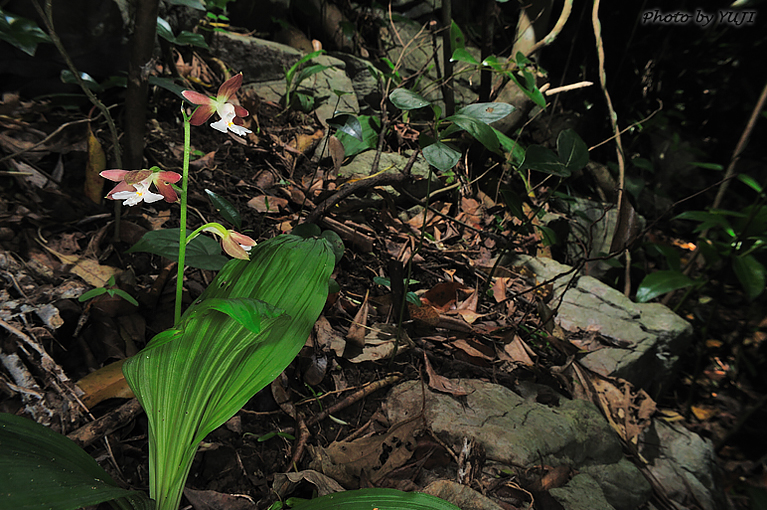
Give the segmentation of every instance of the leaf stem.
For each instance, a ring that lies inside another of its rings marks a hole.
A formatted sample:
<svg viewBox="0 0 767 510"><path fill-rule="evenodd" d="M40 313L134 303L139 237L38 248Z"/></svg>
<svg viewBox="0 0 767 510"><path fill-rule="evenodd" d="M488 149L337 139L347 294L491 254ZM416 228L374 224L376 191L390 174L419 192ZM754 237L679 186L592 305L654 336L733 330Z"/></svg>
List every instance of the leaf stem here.
<svg viewBox="0 0 767 510"><path fill-rule="evenodd" d="M180 196L180 214L179 237L179 244L177 276L174 321L174 325L178 326L180 322L183 290L183 274L185 266L186 238L187 208L187 197L189 170L191 126L190 120L182 106L182 113L184 121L184 146L182 176L182 184Z"/></svg>

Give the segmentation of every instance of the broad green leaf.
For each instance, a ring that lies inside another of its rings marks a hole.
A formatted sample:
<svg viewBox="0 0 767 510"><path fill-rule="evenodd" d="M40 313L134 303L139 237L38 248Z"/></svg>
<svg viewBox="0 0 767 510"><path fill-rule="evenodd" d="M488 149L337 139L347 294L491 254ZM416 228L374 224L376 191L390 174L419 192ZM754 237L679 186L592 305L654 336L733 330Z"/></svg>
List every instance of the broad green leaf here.
<svg viewBox="0 0 767 510"><path fill-rule="evenodd" d="M202 48L208 49L208 46L203 35L202 34L198 34L184 30L182 30L176 38L175 43L179 45L189 45Z"/></svg>
<svg viewBox="0 0 767 510"><path fill-rule="evenodd" d="M481 143L489 150L496 153L500 153L500 145L497 137L493 129L486 123L464 114L456 114L445 119L447 121L451 121L466 131Z"/></svg>
<svg viewBox="0 0 767 510"><path fill-rule="evenodd" d="M451 22L450 37L451 49L454 53L457 49L461 49L465 48L465 37L462 31L453 19Z"/></svg>
<svg viewBox="0 0 767 510"><path fill-rule="evenodd" d="M678 271L667 270L669 271L658 271L647 275L640 284L636 296L636 300L641 303L647 302L666 293L687 287L692 286L695 282L686 275Z"/></svg>
<svg viewBox="0 0 767 510"><path fill-rule="evenodd" d="M295 80L295 86L299 86L302 82L313 75L323 71L330 68L331 66L322 65L318 64L315 64L301 69Z"/></svg>
<svg viewBox="0 0 767 510"><path fill-rule="evenodd" d="M204 189L207 195L212 204L225 220L234 225L238 230L241 229L241 216L235 207L227 200L209 189Z"/></svg>
<svg viewBox="0 0 767 510"><path fill-rule="evenodd" d="M158 16L157 21L157 35L170 42L174 44L177 42L172 30L168 22Z"/></svg>
<svg viewBox="0 0 767 510"><path fill-rule="evenodd" d="M457 164L461 157L461 153L442 142L438 141L423 148L422 153L427 162L442 172L449 170Z"/></svg>
<svg viewBox="0 0 767 510"><path fill-rule="evenodd" d="M516 166L521 166L525 158L525 149L521 147L518 143L493 127L493 130L502 148L508 155L511 163Z"/></svg>
<svg viewBox="0 0 767 510"><path fill-rule="evenodd" d="M313 223L302 223L293 228L290 233L292 235L303 238L318 237L320 236L322 232L320 227Z"/></svg>
<svg viewBox="0 0 767 510"><path fill-rule="evenodd" d="M468 116L476 119L487 124L490 124L505 117L515 110L514 106L508 103L492 102L490 103L478 103L472 104L460 109L457 114Z"/></svg>
<svg viewBox="0 0 767 510"><path fill-rule="evenodd" d="M553 246L557 244L557 237L556 232L552 229L546 226L540 225L534 225L541 233L543 238L543 242L544 246Z"/></svg>
<svg viewBox="0 0 767 510"><path fill-rule="evenodd" d="M136 510L151 510L154 506L144 493L122 489L88 454L69 439L30 419L0 412L0 507L6 509L34 509L71 510L119 499L122 508L132 508Z"/></svg>
<svg viewBox="0 0 767 510"><path fill-rule="evenodd" d="M271 319L277 317L283 312L261 301L255 299L239 297L237 298L213 298L207 299L194 309L190 316L197 314L197 315L212 311L217 311L227 315L253 333L259 333L261 330L261 318L264 317Z"/></svg>
<svg viewBox="0 0 767 510"><path fill-rule="evenodd" d="M533 170L562 177L570 177L570 172L555 153L549 149L545 147L537 145L533 145L527 148L524 161L520 168Z"/></svg>
<svg viewBox="0 0 767 510"><path fill-rule="evenodd" d="M732 267L747 296L751 300L755 299L762 294L765 288L765 267L751 255L733 257L732 262Z"/></svg>
<svg viewBox="0 0 767 510"><path fill-rule="evenodd" d="M152 75L148 78L148 82L150 85L159 87L169 91L174 94L180 98L184 97L180 94L187 88L177 84L174 80L168 78L164 78ZM126 81L122 86L126 86L128 81Z"/></svg>
<svg viewBox="0 0 767 510"><path fill-rule="evenodd" d="M330 245L333 251L335 259L335 264L337 265L343 257L345 249L344 244L341 238L335 231L331 230L327 230L321 233L320 237L326 240Z"/></svg>
<svg viewBox="0 0 767 510"><path fill-rule="evenodd" d="M393 489L360 489L333 493L310 500L301 502L293 506L292 510L369 510L378 508L388 510L460 510L460 508L438 497L416 492L405 492Z"/></svg>
<svg viewBox="0 0 767 510"><path fill-rule="evenodd" d="M201 234L186 245L185 264L191 267L210 270L220 270L229 260L221 254L220 244L214 239ZM179 229L164 229L160 230L147 232L136 244L126 251L126 253L145 252L165 257L172 260L178 261Z"/></svg>
<svg viewBox="0 0 767 510"><path fill-rule="evenodd" d="M259 244L250 251L250 261L232 260L226 264L203 294L185 312L177 328L160 333L140 352L122 366L126 380L146 411L149 422L150 492L161 510L177 509L184 483L199 443L209 433L232 417L252 396L267 385L286 368L304 344L327 299L329 278L334 266L334 255L326 239L282 235ZM209 300L233 300L239 298L261 301L260 331L255 333L228 315L210 311Z"/></svg>
<svg viewBox="0 0 767 510"><path fill-rule="evenodd" d="M88 74L84 72L80 72L80 78L90 91L91 90L97 92L103 91L103 87L99 84ZM61 71L60 76L62 83L73 84L79 84L73 73L69 69L65 69Z"/></svg>
<svg viewBox="0 0 767 510"><path fill-rule="evenodd" d="M31 56L34 56L38 43L51 42L50 37L42 30L38 26L34 21L7 13L0 9L0 40L7 42Z"/></svg>
<svg viewBox="0 0 767 510"><path fill-rule="evenodd" d="M310 53L301 58L286 71L285 75L288 86L292 85L295 74L302 65L307 62L325 52L324 50L319 50Z"/></svg>
<svg viewBox="0 0 767 510"><path fill-rule="evenodd" d="M699 232L717 227L721 228L732 237L735 237L735 233L728 219L721 212L707 211L686 211L673 218L675 220L690 220L700 222L700 223L694 230L695 232Z"/></svg>
<svg viewBox="0 0 767 510"><path fill-rule="evenodd" d="M496 56L492 55L484 59L482 63L483 66L491 67L495 71L503 72L507 63L500 61Z"/></svg>
<svg viewBox="0 0 767 510"><path fill-rule="evenodd" d="M454 50L451 56L450 61L455 62L463 62L474 65L480 65L480 62L475 59L465 48L459 48Z"/></svg>
<svg viewBox="0 0 767 510"><path fill-rule="evenodd" d="M336 133L336 137L340 140L344 147L344 157L350 157L370 149L377 147L380 126L378 117L364 116L357 117L361 128L361 139L359 140L355 137L350 136L343 131Z"/></svg>
<svg viewBox="0 0 767 510"><path fill-rule="evenodd" d="M679 251L672 246L651 243L647 245L648 252L654 251L662 255L665 259L670 269L676 271L681 271L681 261Z"/></svg>
<svg viewBox="0 0 767 510"><path fill-rule="evenodd" d="M393 105L402 110L410 110L419 109L429 105L432 103L413 91L402 88L395 89L390 95L389 98Z"/></svg>
<svg viewBox="0 0 767 510"><path fill-rule="evenodd" d="M557 140L557 150L560 160L568 171L572 173L582 169L586 166L589 160L589 152L586 145L578 134L573 129L566 129L559 133Z"/></svg>
<svg viewBox="0 0 767 510"><path fill-rule="evenodd" d="M528 219L525 215L523 209L523 199L515 192L509 189L502 189L501 193L504 203L511 214L524 222Z"/></svg>
<svg viewBox="0 0 767 510"><path fill-rule="evenodd" d="M195 9L205 11L206 9L205 5L202 0L166 0L171 5L181 5Z"/></svg>
<svg viewBox="0 0 767 510"><path fill-rule="evenodd" d="M359 141L363 141L363 133L361 124L359 120L356 116L349 114L340 114L327 121L328 125L337 129L338 132L343 132Z"/></svg>

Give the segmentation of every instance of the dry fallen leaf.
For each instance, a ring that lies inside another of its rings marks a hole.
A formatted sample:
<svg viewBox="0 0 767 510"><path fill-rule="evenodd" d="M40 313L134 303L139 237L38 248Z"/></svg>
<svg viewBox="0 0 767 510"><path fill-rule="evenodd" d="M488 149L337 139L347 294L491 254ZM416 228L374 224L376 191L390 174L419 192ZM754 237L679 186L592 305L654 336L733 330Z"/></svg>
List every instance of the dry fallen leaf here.
<svg viewBox="0 0 767 510"><path fill-rule="evenodd" d="M86 172L84 186L84 193L86 197L96 204L100 204L102 199L104 179L98 174L106 169L106 158L100 143L88 125L87 137L88 158L86 164Z"/></svg>
<svg viewBox="0 0 767 510"><path fill-rule="evenodd" d="M349 328L346 338L354 344L360 347L365 346L365 339L367 332L367 319L369 312L369 290L365 296L363 302Z"/></svg>
<svg viewBox="0 0 767 510"><path fill-rule="evenodd" d="M469 394L464 388L459 385L454 384L446 377L436 374L424 351L424 362L427 374L429 378L429 386L433 389L440 392L452 394L454 396L464 396Z"/></svg>
<svg viewBox="0 0 767 510"><path fill-rule="evenodd" d="M287 199L272 196L263 195L252 198L247 204L250 207L261 213L278 213L289 204Z"/></svg>

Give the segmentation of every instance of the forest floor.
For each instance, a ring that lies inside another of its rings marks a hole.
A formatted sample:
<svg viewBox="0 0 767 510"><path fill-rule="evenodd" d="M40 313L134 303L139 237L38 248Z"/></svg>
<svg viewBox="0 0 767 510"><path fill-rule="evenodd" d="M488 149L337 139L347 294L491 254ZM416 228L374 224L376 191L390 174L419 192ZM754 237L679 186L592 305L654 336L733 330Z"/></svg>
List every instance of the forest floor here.
<svg viewBox="0 0 767 510"><path fill-rule="evenodd" d="M333 274L342 291L329 300L312 341L278 381L251 400L239 414L205 440L192 468L188 484L197 489L249 496L261 508L272 499L273 474L307 467L310 456L298 448L296 414L309 424L307 445L324 445L385 427L379 410L393 381L419 378L432 384L441 378L479 378L491 381L532 379L566 393L566 387L552 368L566 364L567 355L540 338L541 325L535 303L519 294L532 286L527 275L510 273L502 282L487 280L487 270L501 250L495 236L512 236L513 218L490 195L472 187L455 198L430 204L442 214L403 216L409 205L395 202L387 192L373 189L364 197L350 197L333 210L325 229L340 223L353 230L342 262ZM147 341L173 323L174 263L157 255L125 252L148 230L178 226L178 207L161 202L123 210L119 240L114 240L113 202L91 203L82 191L86 168L93 156L87 145L87 125L103 143L110 138L102 120L74 123L68 111L43 102L21 102L5 97L0 146L10 170L0 173L0 223L2 298L0 346L5 353L21 352L22 334L40 344L72 382L135 354ZM193 128L189 207L191 228L221 219L204 189L226 198L242 216L243 231L260 242L292 229L310 209L342 187L330 159L312 162L312 151L326 133L314 117L252 99L249 137L224 136L205 127ZM747 487L767 487L765 424L764 341L767 319L756 320L757 305L727 306L722 298L715 323L708 323L697 308L678 311L695 326L694 346L684 360L675 386L658 403L667 417L714 441L729 497L738 509L748 507ZM392 360L378 360L347 344L361 333L349 330L353 323L393 324L391 290L373 279L390 277L393 260L414 282L411 287L429 306L426 312L414 307L407 330L415 345ZM117 479L133 488L147 488L147 419L138 411L108 434L89 438L87 449ZM183 143L177 100L162 90L153 96L145 153L150 164L180 172ZM69 395L49 395L53 428L67 435L96 418L109 415L125 403L124 387L104 389L100 381L85 394L88 409L63 409ZM423 451L388 482L406 488L416 468L450 460L446 446L425 437ZM115 275L118 286L139 301L138 308L107 295L82 304L76 296ZM0 411L24 415L27 402L9 374L2 371L0 382ZM185 302L196 299L216 273L192 268L186 272ZM32 356L24 361L40 392L56 394L39 359ZM517 251L540 256L551 256L538 234L516 239ZM528 349L529 359L516 358L502 348L506 338L515 332ZM291 414L277 404L272 394L280 388L288 393ZM400 139L390 143L396 150L415 149L414 140ZM757 330L738 345L731 345L748 328ZM71 123L41 145L37 143L66 123ZM54 320L40 312L52 303ZM311 419L331 407L333 416ZM362 396L348 397L362 388Z"/></svg>

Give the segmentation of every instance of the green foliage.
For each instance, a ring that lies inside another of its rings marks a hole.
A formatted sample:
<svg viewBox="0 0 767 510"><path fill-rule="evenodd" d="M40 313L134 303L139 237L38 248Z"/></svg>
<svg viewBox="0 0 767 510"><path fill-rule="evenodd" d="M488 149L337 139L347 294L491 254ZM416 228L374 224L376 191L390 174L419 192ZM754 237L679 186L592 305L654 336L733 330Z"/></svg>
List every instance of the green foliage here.
<svg viewBox="0 0 767 510"><path fill-rule="evenodd" d="M424 157L429 163L440 171L445 172L453 168L460 159L461 153L445 141L452 135L464 131L481 143L492 152L499 153L502 146L496 131L489 124L504 117L513 111L514 107L505 103L481 103L473 104L461 109L454 115L441 118L441 109L417 93L410 90L400 88L395 90L388 96L393 105L405 111L416 110L431 105L435 120L434 129L436 133L436 138L422 134L419 139Z"/></svg>
<svg viewBox="0 0 767 510"><path fill-rule="evenodd" d="M39 43L46 43L51 42L50 37L43 31L38 26L34 21L8 13L0 9L0 40L7 42L31 56L34 56Z"/></svg>
<svg viewBox="0 0 767 510"><path fill-rule="evenodd" d="M198 444L204 437L231 417L257 392L271 382L292 360L303 345L327 298L328 281L334 266L334 254L326 240L283 235L260 244L251 251L251 261L232 260L224 267L201 297L186 311L177 327L160 333L140 352L124 364L123 371L127 381L146 411L150 432L150 492L160 510L176 509Z"/></svg>
<svg viewBox="0 0 767 510"><path fill-rule="evenodd" d="M219 270L226 264L229 259L221 254L221 246L216 240L205 236L197 236L187 244L186 251L185 264L191 267L210 270ZM136 244L126 251L126 253L145 252L165 257L171 260L178 261L179 241L179 229L164 229L160 230L147 232Z"/></svg>
<svg viewBox="0 0 767 510"><path fill-rule="evenodd" d="M124 510L153 510L154 504L144 493L123 489L84 451L69 439L29 419L0 412L0 500L3 508L26 509L74 510L112 500L115 507Z"/></svg>
<svg viewBox="0 0 767 510"><path fill-rule="evenodd" d="M285 91L284 102L286 107L299 106L301 111L311 111L314 105L314 101L313 97L297 91L297 89L303 81L315 74L321 72L330 67L325 65L315 64L304 67L304 65L312 59L326 52L323 50L319 50L308 54L300 59L288 69L285 70L286 92Z"/></svg>
<svg viewBox="0 0 767 510"><path fill-rule="evenodd" d="M116 284L115 277L111 276L108 280L105 287L93 289L82 294L78 299L78 301L83 302L101 295L107 294L111 297L118 296L137 307L138 303L131 295L119 288L114 288Z"/></svg>
<svg viewBox="0 0 767 510"><path fill-rule="evenodd" d="M350 157L370 149L377 147L380 127L380 120L374 116L361 115L356 118L359 123L360 129L360 138L353 136L346 130L339 130L335 135L342 144L344 148L344 157Z"/></svg>
<svg viewBox="0 0 767 510"><path fill-rule="evenodd" d="M557 154L544 146L534 145L527 148L524 161L521 166L521 170L529 169L539 171L561 177L569 177L572 173L585 167L589 160L588 148L578 134L570 128L561 132L557 139Z"/></svg>
<svg viewBox="0 0 767 510"><path fill-rule="evenodd" d="M440 498L426 494L414 492L405 492L393 489L379 489L362 489L338 492L297 503L292 506L292 510L368 510L378 508L389 510L461 510L456 506Z"/></svg>
<svg viewBox="0 0 767 510"><path fill-rule="evenodd" d="M235 226L239 230L242 226L242 220L240 215L236 208L227 200L209 189L205 189L205 191L212 204L223 217L227 221Z"/></svg>
<svg viewBox="0 0 767 510"><path fill-rule="evenodd" d="M157 33L159 36L173 44L181 46L188 45L207 49L209 47L201 34L197 34L187 31L181 31L178 36L174 36L173 32L168 22L158 16L157 21Z"/></svg>

